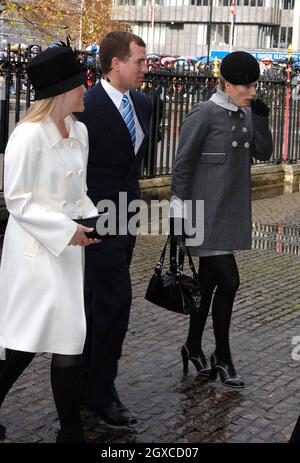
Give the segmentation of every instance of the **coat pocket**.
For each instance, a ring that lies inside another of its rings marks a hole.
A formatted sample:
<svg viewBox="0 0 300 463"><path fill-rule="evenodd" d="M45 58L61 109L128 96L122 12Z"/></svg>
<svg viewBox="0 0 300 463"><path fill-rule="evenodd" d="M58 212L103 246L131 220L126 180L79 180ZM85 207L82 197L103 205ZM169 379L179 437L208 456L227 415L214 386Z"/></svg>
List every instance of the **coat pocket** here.
<svg viewBox="0 0 300 463"><path fill-rule="evenodd" d="M40 246L40 244L35 238L28 234L25 238L24 243L24 255L31 257L32 257L36 256L39 250Z"/></svg>
<svg viewBox="0 0 300 463"><path fill-rule="evenodd" d="M209 163L222 164L226 162L226 153L212 153L202 152L200 158L200 163Z"/></svg>

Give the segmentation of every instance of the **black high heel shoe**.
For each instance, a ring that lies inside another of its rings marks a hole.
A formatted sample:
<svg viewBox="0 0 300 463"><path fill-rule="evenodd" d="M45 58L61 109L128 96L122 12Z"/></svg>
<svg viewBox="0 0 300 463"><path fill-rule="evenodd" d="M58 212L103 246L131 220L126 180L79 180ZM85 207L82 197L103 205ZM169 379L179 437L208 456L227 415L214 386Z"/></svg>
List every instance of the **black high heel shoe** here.
<svg viewBox="0 0 300 463"><path fill-rule="evenodd" d="M0 423L0 440L5 439L6 435L6 428L2 425Z"/></svg>
<svg viewBox="0 0 300 463"><path fill-rule="evenodd" d="M186 374L188 373L188 361L190 360L194 365L197 371L200 376L209 377L211 374L211 370L208 365L207 361L204 354L202 350L198 353L191 352L186 345L183 345L181 351L183 363L183 373Z"/></svg>
<svg viewBox="0 0 300 463"><path fill-rule="evenodd" d="M221 361L217 358L214 352L211 357L211 378L216 379L218 373L221 380L224 385L228 387L237 388L244 388L245 386L244 382L237 376L232 362L231 361L227 363Z"/></svg>

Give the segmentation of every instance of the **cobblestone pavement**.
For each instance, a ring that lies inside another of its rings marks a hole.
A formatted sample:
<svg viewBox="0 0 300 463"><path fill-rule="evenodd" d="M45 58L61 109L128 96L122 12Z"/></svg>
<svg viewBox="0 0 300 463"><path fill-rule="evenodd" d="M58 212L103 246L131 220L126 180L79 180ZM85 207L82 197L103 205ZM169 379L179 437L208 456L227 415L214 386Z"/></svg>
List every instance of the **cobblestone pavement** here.
<svg viewBox="0 0 300 463"><path fill-rule="evenodd" d="M237 253L241 279L241 285L236 298L231 331L232 352L237 371L246 382L246 388L239 391L223 387L219 379L215 381L200 379L191 364L188 376L183 377L180 350L185 340L188 324L187 317L170 313L147 302L144 298L145 290L165 238L159 237L143 237L138 239L132 267L133 292L134 296L129 329L124 347L117 384L121 399L139 418L139 424L130 431L116 431L96 423L95 418L84 409L83 416L89 442L140 443L215 443L220 442L261 443L287 442L300 411L300 390L299 386L300 362L292 359L292 338L300 335L299 315L300 311L300 256L268 250L257 249ZM0 413L1 422L7 426L7 439L2 443L23 442L54 442L56 432L59 426L52 396L49 379L49 355L38 355L7 396ZM253 202L254 220L266 224L300 225L300 193L261 200ZM214 340L210 316L204 335L204 350L208 356L214 350Z"/></svg>

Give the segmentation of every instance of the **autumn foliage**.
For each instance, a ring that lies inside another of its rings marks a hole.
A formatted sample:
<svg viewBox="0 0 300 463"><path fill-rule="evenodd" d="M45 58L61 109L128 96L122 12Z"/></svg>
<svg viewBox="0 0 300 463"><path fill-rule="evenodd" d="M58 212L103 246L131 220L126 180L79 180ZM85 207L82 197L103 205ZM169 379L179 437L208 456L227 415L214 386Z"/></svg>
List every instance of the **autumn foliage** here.
<svg viewBox="0 0 300 463"><path fill-rule="evenodd" d="M16 19L25 21L26 25L45 41L49 42L61 39L68 35L72 37L74 45L78 46L81 37L83 47L92 44L98 44L102 36L112 30L131 30L131 24L114 20L112 16L111 0L43 0L39 1L33 0L0 0L0 13L3 13L4 18L11 21L13 23Z"/></svg>

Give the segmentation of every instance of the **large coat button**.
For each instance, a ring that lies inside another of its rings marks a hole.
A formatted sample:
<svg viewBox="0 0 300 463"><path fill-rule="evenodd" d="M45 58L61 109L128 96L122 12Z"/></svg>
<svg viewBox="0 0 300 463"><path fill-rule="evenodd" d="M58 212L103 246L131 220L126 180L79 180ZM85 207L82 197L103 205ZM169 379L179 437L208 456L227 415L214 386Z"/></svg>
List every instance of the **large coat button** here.
<svg viewBox="0 0 300 463"><path fill-rule="evenodd" d="M62 201L61 205L63 208L67 206L68 202L67 204L67 201Z"/></svg>
<svg viewBox="0 0 300 463"><path fill-rule="evenodd" d="M75 142L74 141L70 141L70 147L73 148L75 147Z"/></svg>
<svg viewBox="0 0 300 463"><path fill-rule="evenodd" d="M232 131L235 131L236 130L236 126L234 126L236 125L232 126Z"/></svg>
<svg viewBox="0 0 300 463"><path fill-rule="evenodd" d="M232 146L233 148L237 148L238 146L238 142L237 141L233 141Z"/></svg>
<svg viewBox="0 0 300 463"><path fill-rule="evenodd" d="M246 133L248 132L248 128L247 127L243 127L243 132Z"/></svg>
<svg viewBox="0 0 300 463"><path fill-rule="evenodd" d="M67 177L71 177L73 175L73 171L67 171L66 175Z"/></svg>
<svg viewBox="0 0 300 463"><path fill-rule="evenodd" d="M250 145L247 141L244 146L245 146L246 149L249 149Z"/></svg>
<svg viewBox="0 0 300 463"><path fill-rule="evenodd" d="M84 170L83 169L79 169L78 172L78 174L79 176L83 176L84 172Z"/></svg>
<svg viewBox="0 0 300 463"><path fill-rule="evenodd" d="M243 119L244 118L244 114L242 113L240 113L240 118Z"/></svg>
<svg viewBox="0 0 300 463"><path fill-rule="evenodd" d="M80 207L82 203L81 200L77 200L76 202L76 206L79 207Z"/></svg>
<svg viewBox="0 0 300 463"><path fill-rule="evenodd" d="M232 112L230 110L228 114L230 118L231 116L232 118Z"/></svg>

